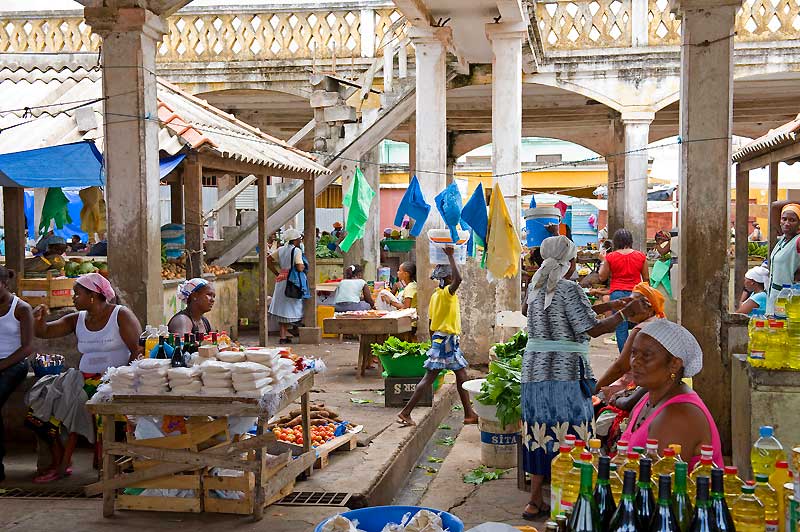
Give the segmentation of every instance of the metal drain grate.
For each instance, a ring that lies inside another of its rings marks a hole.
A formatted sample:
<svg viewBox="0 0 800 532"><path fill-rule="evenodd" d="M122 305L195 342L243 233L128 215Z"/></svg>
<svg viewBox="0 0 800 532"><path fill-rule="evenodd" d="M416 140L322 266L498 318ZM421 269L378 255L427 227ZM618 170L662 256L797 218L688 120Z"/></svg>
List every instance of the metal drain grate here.
<svg viewBox="0 0 800 532"><path fill-rule="evenodd" d="M298 506L345 506L351 497L351 493L335 492L293 492L278 502L279 505Z"/></svg>
<svg viewBox="0 0 800 532"><path fill-rule="evenodd" d="M0 498L32 498L55 499L73 499L96 498L101 496L99 495L88 497L83 489L78 487L74 488L31 487L25 488L11 487L13 488L4 488L0 489Z"/></svg>

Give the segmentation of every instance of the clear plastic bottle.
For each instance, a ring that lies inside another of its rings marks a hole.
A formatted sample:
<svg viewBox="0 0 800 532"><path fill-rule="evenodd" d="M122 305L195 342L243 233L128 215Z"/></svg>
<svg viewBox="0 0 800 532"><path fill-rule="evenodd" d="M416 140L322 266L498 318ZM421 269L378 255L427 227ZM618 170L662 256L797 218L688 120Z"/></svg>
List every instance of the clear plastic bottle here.
<svg viewBox="0 0 800 532"><path fill-rule="evenodd" d="M639 453L630 450L627 454L626 460L619 471L624 478L624 472L630 470L637 474L638 478L639 470L639 461L640 457Z"/></svg>
<svg viewBox="0 0 800 532"><path fill-rule="evenodd" d="M748 361L752 367L764 367L765 363L765 359L769 336L767 322L763 320L756 320L754 328L749 337Z"/></svg>
<svg viewBox="0 0 800 532"><path fill-rule="evenodd" d="M154 327L150 326L147 330L147 335L145 339L144 349L144 353L145 357L149 357L154 348L158 345L158 341L159 335L158 330Z"/></svg>
<svg viewBox="0 0 800 532"><path fill-rule="evenodd" d="M657 439L647 439L646 444L646 452L645 456L651 459L652 463L654 464L658 463L661 459L658 451L659 443ZM658 480L658 475L654 475L657 482Z"/></svg>
<svg viewBox="0 0 800 532"><path fill-rule="evenodd" d="M742 489L742 495L736 500L732 511L735 527L737 532L764 532L766 519L764 504L754 495L755 487L753 482L748 482Z"/></svg>
<svg viewBox="0 0 800 532"><path fill-rule="evenodd" d="M565 476L572 466L572 461L570 455L571 446L567 445L561 445L559 449L559 454L555 457L551 463L551 493L550 497L551 519L555 519L560 512L561 493Z"/></svg>
<svg viewBox="0 0 800 532"><path fill-rule="evenodd" d="M667 448L663 450L663 457L654 465L653 470L654 476L659 477L663 474L667 474L674 478L675 466L677 462L675 450L671 448Z"/></svg>
<svg viewBox="0 0 800 532"><path fill-rule="evenodd" d="M786 494L785 485L792 481L792 475L788 467L788 462L781 460L776 463L775 469L769 478L769 483L776 492L778 505L778 513L781 532L785 531L787 522L786 515L786 507L785 500Z"/></svg>
<svg viewBox="0 0 800 532"><path fill-rule="evenodd" d="M763 503L765 510L765 516L767 521L778 520L778 506L777 493L773 487L769 485L769 477L764 474L756 474L755 495Z"/></svg>
<svg viewBox="0 0 800 532"><path fill-rule="evenodd" d="M690 475L689 492L693 500L696 496L696 491L697 479L701 477L707 477L710 479L711 475L711 471L714 467L713 460L703 455L695 468Z"/></svg>
<svg viewBox="0 0 800 532"><path fill-rule="evenodd" d="M617 443L617 451L616 455L612 459L612 465L616 464L620 478L623 478L623 473L622 468L627 460L627 455L629 446L627 440L619 440Z"/></svg>
<svg viewBox="0 0 800 532"><path fill-rule="evenodd" d="M787 332L784 320L775 320L769 324L769 332L765 357L764 367L771 369L779 369L785 366L786 362L787 336Z"/></svg>
<svg viewBox="0 0 800 532"><path fill-rule="evenodd" d="M792 289L790 284L783 284L781 289L777 297L774 308L774 315L776 319L783 320L787 318L787 306L789 303L792 296Z"/></svg>
<svg viewBox="0 0 800 532"><path fill-rule="evenodd" d="M616 464L612 463L610 467L609 481L611 486L611 490L614 497L615 503L620 504L620 498L622 493L623 487L623 482L621 478L618 473L618 468Z"/></svg>
<svg viewBox="0 0 800 532"><path fill-rule="evenodd" d="M566 473L562 486L561 499L561 512L565 513L569 509L573 509L576 501L578 498L581 482L582 466L585 464L591 464L591 454L585 451L581 456L579 460L573 460L572 468Z"/></svg>
<svg viewBox="0 0 800 532"><path fill-rule="evenodd" d="M589 440L589 451L592 455L592 464L595 470L595 479L596 481L596 476L599 469L599 460L602 455L601 449L602 445L601 440L594 438Z"/></svg>
<svg viewBox="0 0 800 532"><path fill-rule="evenodd" d="M775 469L775 464L779 461L786 460L786 455L781 444L774 435L773 427L769 426L762 426L759 430L760 437L754 444L751 451L751 466L754 474L760 474L771 475Z"/></svg>
<svg viewBox="0 0 800 532"><path fill-rule="evenodd" d="M729 508L733 508L735 502L741 494L741 488L745 485L741 478L738 475L738 468L734 466L726 466L724 469L724 483L725 497Z"/></svg>
<svg viewBox="0 0 800 532"><path fill-rule="evenodd" d="M586 451L586 442L582 440L576 440L573 448L571 449L570 454L573 460L580 460L581 455Z"/></svg>

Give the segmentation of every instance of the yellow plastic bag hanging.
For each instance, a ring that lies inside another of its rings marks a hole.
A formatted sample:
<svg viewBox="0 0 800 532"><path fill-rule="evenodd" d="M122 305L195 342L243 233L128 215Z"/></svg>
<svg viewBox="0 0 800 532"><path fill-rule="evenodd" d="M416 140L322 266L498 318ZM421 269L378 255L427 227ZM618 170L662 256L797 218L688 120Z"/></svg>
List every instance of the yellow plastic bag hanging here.
<svg viewBox="0 0 800 532"><path fill-rule="evenodd" d="M499 183L496 183L493 188L489 209L489 217L486 247L486 264L489 280L512 277L518 273L522 248L515 226L510 217Z"/></svg>

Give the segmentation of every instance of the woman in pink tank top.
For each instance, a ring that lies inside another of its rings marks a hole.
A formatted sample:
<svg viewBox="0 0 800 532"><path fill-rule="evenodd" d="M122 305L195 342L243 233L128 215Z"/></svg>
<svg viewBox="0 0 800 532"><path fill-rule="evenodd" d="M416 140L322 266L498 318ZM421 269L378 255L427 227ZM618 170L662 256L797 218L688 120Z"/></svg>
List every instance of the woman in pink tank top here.
<svg viewBox="0 0 800 532"><path fill-rule="evenodd" d="M688 458L690 470L699 459L701 445L711 445L714 449L714 462L721 467L723 463L720 437L713 418L701 398L684 383L682 378L695 376L702 368L702 350L690 332L681 326L662 318L649 323L643 326L634 340L630 357L631 370L636 384L646 389L647 393L632 411L629 424L621 439L628 441L630 446L645 446L647 439L658 439L661 450L672 444L680 444L683 450L684 458Z"/></svg>

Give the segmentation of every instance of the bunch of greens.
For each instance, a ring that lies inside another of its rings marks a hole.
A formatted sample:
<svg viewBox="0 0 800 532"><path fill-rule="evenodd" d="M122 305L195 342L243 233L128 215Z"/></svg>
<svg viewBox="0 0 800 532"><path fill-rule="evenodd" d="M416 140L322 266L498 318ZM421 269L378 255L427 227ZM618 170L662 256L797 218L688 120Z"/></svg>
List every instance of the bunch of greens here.
<svg viewBox="0 0 800 532"><path fill-rule="evenodd" d="M484 467L486 466L481 465L465 474L463 478L464 483L479 485L485 482L495 480L500 478L509 470L497 469L490 471Z"/></svg>
<svg viewBox="0 0 800 532"><path fill-rule="evenodd" d="M514 425L521 420L521 380L522 354L520 353L512 358L496 360L489 364L489 371L477 399L482 405L497 405L497 416L502 425Z"/></svg>
<svg viewBox="0 0 800 532"><path fill-rule="evenodd" d="M528 338L526 332L520 331L512 336L507 342L495 344L493 347L496 356L501 359L510 359L522 354L524 352Z"/></svg>
<svg viewBox="0 0 800 532"><path fill-rule="evenodd" d="M763 258L767 258L768 254L768 246L759 244L755 242L748 242L748 256L757 256Z"/></svg>
<svg viewBox="0 0 800 532"><path fill-rule="evenodd" d="M378 356L390 356L394 359L406 356L425 356L430 348L430 342L418 343L403 341L391 335L383 344L372 344L371 347L373 355Z"/></svg>
<svg viewBox="0 0 800 532"><path fill-rule="evenodd" d="M315 253L317 258L340 258L341 256L336 250L332 250L328 248L328 244L335 244L339 241L331 235L322 235L316 245Z"/></svg>

